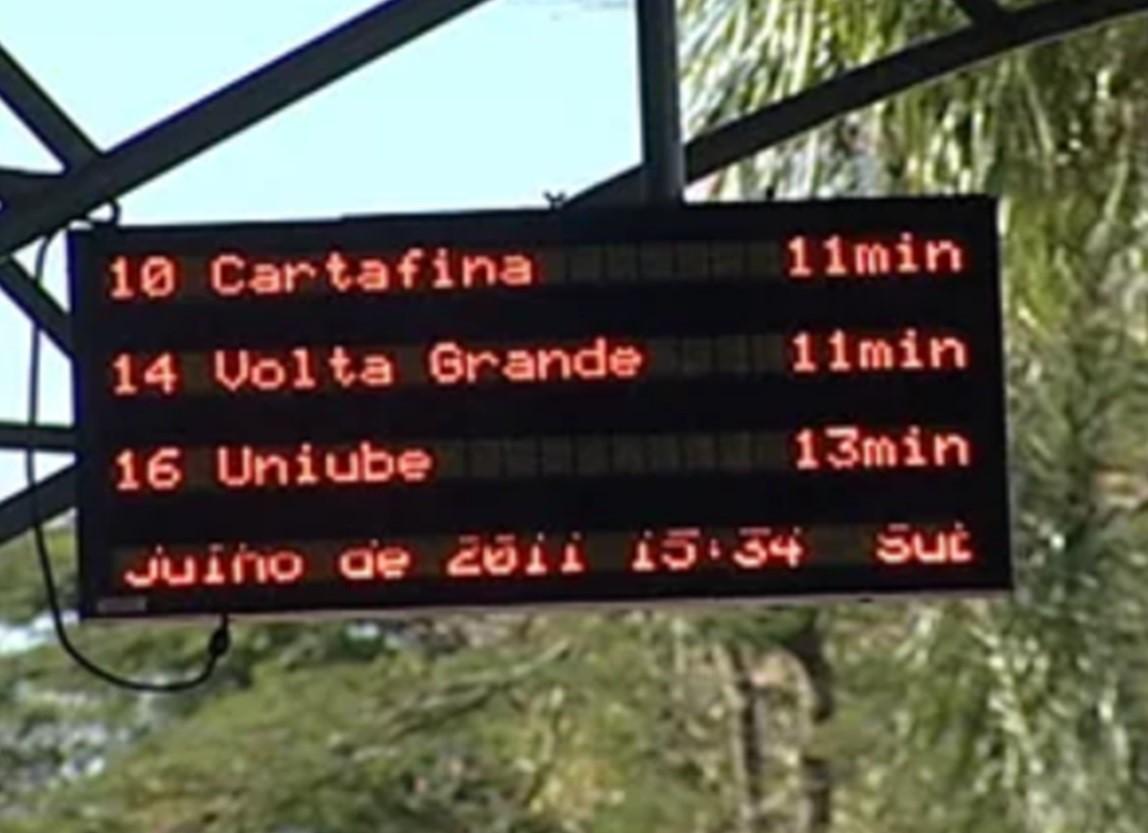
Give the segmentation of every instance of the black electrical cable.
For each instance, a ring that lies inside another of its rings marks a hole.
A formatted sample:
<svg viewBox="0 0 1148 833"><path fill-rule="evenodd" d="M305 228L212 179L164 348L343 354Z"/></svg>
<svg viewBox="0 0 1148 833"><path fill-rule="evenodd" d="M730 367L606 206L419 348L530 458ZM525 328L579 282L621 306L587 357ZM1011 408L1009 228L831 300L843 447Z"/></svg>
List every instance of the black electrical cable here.
<svg viewBox="0 0 1148 833"><path fill-rule="evenodd" d="M209 637L206 649L206 658L200 670L188 678L166 682L152 682L129 679L101 667L82 653L72 642L65 628L46 539L41 521L36 494L35 447L30 443L24 447L25 472L29 493L33 536L56 636L61 647L75 663L91 674L113 685L134 691L158 693L174 693L190 690L206 682L213 674L220 659L228 652L231 642L229 616L223 614L218 625ZM33 429L38 421L40 350L41 327L33 318L29 367L29 395L27 423ZM36 253L33 278L38 285L43 281L47 253L55 233L43 240ZM114 216L119 216L117 205Z"/></svg>

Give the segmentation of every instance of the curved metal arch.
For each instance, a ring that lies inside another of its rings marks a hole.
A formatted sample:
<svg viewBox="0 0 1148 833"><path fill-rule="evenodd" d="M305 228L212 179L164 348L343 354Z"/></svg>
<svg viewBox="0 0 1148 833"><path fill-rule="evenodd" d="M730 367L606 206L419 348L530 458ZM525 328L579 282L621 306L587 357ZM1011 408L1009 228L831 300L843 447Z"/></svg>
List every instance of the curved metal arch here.
<svg viewBox="0 0 1148 833"><path fill-rule="evenodd" d="M106 153L98 150L5 51L0 51L0 95L69 169L33 193L35 198L0 212L0 288L64 348L70 343L67 316L8 255L13 250L144 183L362 66L487 0L389 0L142 131ZM1148 11L1148 0L1054 0L1019 10L1007 10L995 0L953 0L972 23L963 29L908 48L761 109L691 141L687 146L687 176L693 181L847 112L1013 50ZM74 505L75 467L70 467L0 503L0 544L28 530L34 508L39 520L52 518ZM571 199L569 206L636 199L640 184L639 170L634 167ZM71 440L68 430L0 423L0 447L42 446L65 447Z"/></svg>
<svg viewBox="0 0 1148 833"><path fill-rule="evenodd" d="M690 141L687 146L687 177L693 182L757 152L773 146L839 116L955 72L1015 50L1056 39L1129 16L1148 12L1148 0L1056 0L1017 11L1001 10L986 21L981 2L962 0L961 6L974 15L974 24L953 33L915 45L829 80L779 102L764 107ZM634 167L570 199L569 206L635 200L640 186L640 170Z"/></svg>

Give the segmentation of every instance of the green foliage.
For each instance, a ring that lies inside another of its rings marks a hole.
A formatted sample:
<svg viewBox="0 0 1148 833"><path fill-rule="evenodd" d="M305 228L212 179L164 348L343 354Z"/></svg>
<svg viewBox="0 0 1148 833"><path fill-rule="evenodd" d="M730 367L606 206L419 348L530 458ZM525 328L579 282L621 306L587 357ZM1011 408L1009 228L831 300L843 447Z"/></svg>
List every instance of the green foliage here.
<svg viewBox="0 0 1148 833"><path fill-rule="evenodd" d="M858 613L840 611L832 644L845 710L828 734L855 758L839 769L842 805L836 824L842 830L1132 831L1144 828L1144 723L1144 556L1145 432L1145 224L1148 94L1144 23L1132 23L1030 51L876 105L739 165L710 182L715 195L986 191L1001 194L1005 241L1018 592L1014 603L923 606L860 621L884 634L888 651L858 637ZM856 4L776 2L730 4L686 0L700 32L690 48L698 125L724 122L749 108L945 28L952 5L866 2Z"/></svg>
<svg viewBox="0 0 1148 833"><path fill-rule="evenodd" d="M218 681L200 697L167 711L168 700L126 698L61 671L50 687L86 689L84 711L104 725L130 730L132 737L98 747L92 774L76 778L45 763L37 788L14 793L2 829L22 833L64 829L96 833L139 831L443 831L466 830L542 831L707 828L725 777L720 750L722 720L704 681L666 679L674 648L666 629L645 615L488 618L478 622L461 619L424 627L438 633L388 638L384 629L342 624L307 629L336 646L353 631L377 646L372 658L359 648L346 657L330 650L303 663L283 660L286 646L263 654L250 650L265 628L241 628L238 657L247 673ZM186 633L140 634L133 646L117 642L132 629L90 648L136 669L166 663ZM75 732L81 711L75 703L57 703L47 719L64 733ZM466 639L443 650L444 630L465 629ZM12 760L9 771L34 773L27 765Z"/></svg>

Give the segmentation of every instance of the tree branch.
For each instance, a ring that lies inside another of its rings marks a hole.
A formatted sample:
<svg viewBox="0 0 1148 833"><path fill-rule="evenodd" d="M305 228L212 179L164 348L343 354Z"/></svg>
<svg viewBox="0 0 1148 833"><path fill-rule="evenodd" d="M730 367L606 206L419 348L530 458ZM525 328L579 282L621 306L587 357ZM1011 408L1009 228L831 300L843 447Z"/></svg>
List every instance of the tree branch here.
<svg viewBox="0 0 1148 833"><path fill-rule="evenodd" d="M820 624L820 617L815 613L809 616L804 627L782 640L782 646L801 666L806 678L810 695L809 719L813 729L830 722L836 712L833 669L825 653L824 634ZM828 833L832 826L833 812L834 778L830 762L822 755L805 749L800 756L802 787L805 798L805 830L809 833Z"/></svg>

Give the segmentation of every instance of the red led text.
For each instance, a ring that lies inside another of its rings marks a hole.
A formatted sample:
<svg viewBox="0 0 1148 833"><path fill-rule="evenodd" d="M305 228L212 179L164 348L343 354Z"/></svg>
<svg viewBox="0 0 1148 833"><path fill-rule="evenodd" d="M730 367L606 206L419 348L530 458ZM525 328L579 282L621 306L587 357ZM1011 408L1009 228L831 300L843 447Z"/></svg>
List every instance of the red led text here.
<svg viewBox="0 0 1148 833"><path fill-rule="evenodd" d="M895 242L854 239L834 235L824 238L802 235L791 238L787 244L788 256L787 275L795 280L822 277L838 278L878 276L946 275L964 273L967 269L967 255L963 245L951 239L921 237L911 232L903 232Z"/></svg>
<svg viewBox="0 0 1148 833"><path fill-rule="evenodd" d="M382 293L425 290L451 291L499 287L520 288L539 283L539 270L534 258L524 253L472 254L457 252L445 247L430 249L412 247L396 257L353 257L334 250L321 259L256 258L235 252L222 252L210 261L208 278L211 291L225 298L249 296L280 296L318 290L339 293Z"/></svg>
<svg viewBox="0 0 1148 833"><path fill-rule="evenodd" d="M903 523L889 524L876 534L874 555L880 562L890 565L924 564L933 565L970 563L974 556L970 534L963 524L958 522L947 528L939 529L927 529Z"/></svg>
<svg viewBox="0 0 1148 833"><path fill-rule="evenodd" d="M501 534L488 538L477 535L460 535L456 550L448 556L444 568L446 574L451 577L476 579L517 576L537 577L580 574L586 572L586 560L581 535L575 533L554 541L541 534L532 537Z"/></svg>
<svg viewBox="0 0 1148 833"><path fill-rule="evenodd" d="M407 576L414 562L412 554L408 548L392 545L382 545L373 539L367 546L346 549L337 557L336 566L338 574L343 578L352 582L372 582L401 580Z"/></svg>
<svg viewBox="0 0 1148 833"><path fill-rule="evenodd" d="M808 555L801 529L773 529L766 527L747 527L739 530L736 540L730 541L707 535L697 528L672 529L661 532L645 531L636 542L630 566L631 571L645 573L662 571L675 572L689 572L706 565L726 564L746 570L756 570L774 566L799 567Z"/></svg>
<svg viewBox="0 0 1148 833"><path fill-rule="evenodd" d="M864 469L927 468L967 468L972 463L972 446L970 440L960 433L949 431L933 431L915 425L899 431L881 431L866 429L853 424L802 429L795 436L795 465L798 470L809 471L826 469L840 471Z"/></svg>
<svg viewBox="0 0 1148 833"><path fill-rule="evenodd" d="M180 390L181 377L177 359L172 353L166 352L155 356L120 354L112 361L113 375L113 394L120 397L136 396L142 393L157 393L170 396Z"/></svg>
<svg viewBox="0 0 1148 833"><path fill-rule="evenodd" d="M642 372L645 362L644 354L634 344L616 344L604 337L599 336L583 347L504 348L490 349L467 348L453 341L440 342L432 347L428 354L428 373L435 383L446 385L471 384L501 380L520 383L555 381L594 381L610 379L633 379Z"/></svg>
<svg viewBox="0 0 1148 833"><path fill-rule="evenodd" d="M886 336L865 336L839 329L823 334L806 331L797 332L790 340L791 356L790 366L792 371L799 374L832 373L837 374L909 371L963 370L969 368L969 351L967 343L961 338L922 333L915 328L906 328L898 333Z"/></svg>
<svg viewBox="0 0 1148 833"><path fill-rule="evenodd" d="M251 445L219 446L214 449L215 478L222 487L229 489L312 487L334 485L376 485L426 482L434 471L434 458L428 450L420 448L392 450L380 447L369 441L363 441L354 447L322 449L306 441L291 451L261 450Z"/></svg>
<svg viewBox="0 0 1148 833"><path fill-rule="evenodd" d="M155 546L141 562L122 572L122 580L127 587L138 590L161 588L176 588L263 585L287 585L301 582L306 572L306 560L300 553L290 549L258 550L242 545L230 549L221 545L210 545L207 550L180 554L170 553L162 546Z"/></svg>
<svg viewBox="0 0 1148 833"><path fill-rule="evenodd" d="M180 274L175 259L163 256L148 256L136 260L121 256L112 260L109 269L111 281L109 295L114 301L155 300L163 300L172 297L180 287Z"/></svg>
<svg viewBox="0 0 1148 833"><path fill-rule="evenodd" d="M183 451L176 447L165 447L150 451L124 450L115 457L115 489L120 492L142 492L146 491L169 492L178 489L184 482L183 461Z"/></svg>
<svg viewBox="0 0 1148 833"><path fill-rule="evenodd" d="M395 369L393 360L384 353L359 351L353 352L340 345L326 350L316 351L303 347L295 348L285 353L245 349L212 351L212 373L214 381L225 390L234 393L247 391L262 392L308 391L317 389L323 379L330 378L338 388L384 388L395 384Z"/></svg>

